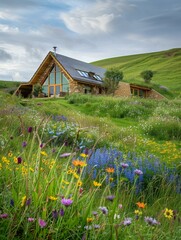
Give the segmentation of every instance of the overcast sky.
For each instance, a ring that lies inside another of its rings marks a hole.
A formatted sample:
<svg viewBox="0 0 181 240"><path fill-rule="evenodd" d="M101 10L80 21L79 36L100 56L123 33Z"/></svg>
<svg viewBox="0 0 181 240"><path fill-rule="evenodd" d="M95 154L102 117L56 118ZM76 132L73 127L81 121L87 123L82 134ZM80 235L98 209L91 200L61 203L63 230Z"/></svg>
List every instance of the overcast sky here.
<svg viewBox="0 0 181 240"><path fill-rule="evenodd" d="M51 51L53 46L57 46L57 52L64 55L84 61L89 62L101 59L119 56L158 51L181 47L181 0L65 0L0 0L0 79L5 80L29 81L46 55Z"/></svg>

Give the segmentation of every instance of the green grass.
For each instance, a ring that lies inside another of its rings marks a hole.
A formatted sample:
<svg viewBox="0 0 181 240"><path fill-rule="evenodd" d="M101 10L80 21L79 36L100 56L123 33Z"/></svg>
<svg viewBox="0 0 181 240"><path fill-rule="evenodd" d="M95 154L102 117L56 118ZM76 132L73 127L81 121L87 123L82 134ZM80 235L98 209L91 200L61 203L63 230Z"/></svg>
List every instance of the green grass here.
<svg viewBox="0 0 181 240"><path fill-rule="evenodd" d="M84 131L88 132L93 139L99 139L98 146L109 145L126 151L136 151L142 154L149 150L152 153L156 155L164 161L171 163L173 162L179 162L180 135L181 127L180 121L181 117L180 100L164 100L160 101L154 100L136 98L126 99L122 99L110 97L75 94L68 97L65 99L39 99L23 100L22 102L23 106L33 108L37 111L49 116L56 115L64 115L72 122L76 123ZM167 145L167 141L172 143L169 147ZM169 128L165 123L169 123ZM162 132L158 130L162 128Z"/></svg>
<svg viewBox="0 0 181 240"><path fill-rule="evenodd" d="M16 81L10 81L0 80L0 89L8 88L17 87L19 86L20 82Z"/></svg>
<svg viewBox="0 0 181 240"><path fill-rule="evenodd" d="M10 81L0 80L0 92L2 91L8 93L13 94L14 92L20 84L20 82L16 81Z"/></svg>
<svg viewBox="0 0 181 240"><path fill-rule="evenodd" d="M169 138L174 134L174 120L180 118L180 100L167 100L159 101L136 98L128 99L116 99L112 97L99 97L88 95L73 95L63 99L46 98L42 99L21 99L5 93L0 93L0 103L0 159L0 239L23 239L27 240L40 239L50 240L57 239L77 240L81 239L100 240L139 239L178 240L180 235L180 195L175 191L179 180L180 156L180 142L172 139L168 141L160 140L156 134L150 138L149 133L145 133L144 126L151 125L154 117L165 118L172 121L168 128L173 130ZM137 192L139 186L137 183L141 176L130 174L137 168L143 170L143 182L142 189ZM145 222L145 217L151 217L157 221L153 226ZM72 200L71 205L67 207L62 204L62 198ZM171 213L171 219L166 218L164 214L167 207ZM132 222L129 226L124 226L125 218L131 218ZM88 147L94 153L89 151L89 155L81 155ZM137 202L145 203L146 207L138 208ZM122 163L128 163L127 169L120 169ZM99 207L106 207L108 213L104 214ZM107 172L106 167L113 167L113 173ZM63 153L69 153L69 157L61 157ZM76 165L78 159L84 166ZM171 173L172 182L167 181ZM139 217L135 211L142 212ZM33 131L27 131L31 125ZM67 120L62 120L62 114ZM162 129L166 131L164 123ZM138 113L142 111L142 116Z"/></svg>
<svg viewBox="0 0 181 240"><path fill-rule="evenodd" d="M152 70L154 73L150 86L154 88L160 92L159 85L167 87L170 92L175 96L180 96L181 90L181 79L180 81L181 74L181 70L180 66L181 62L181 49L179 48L177 49L173 49L165 51L149 53L134 55L111 58L93 62L94 65L102 67L107 69L113 67L119 67L123 71L124 77L124 81L143 85L143 81L140 76L140 73L145 70Z"/></svg>

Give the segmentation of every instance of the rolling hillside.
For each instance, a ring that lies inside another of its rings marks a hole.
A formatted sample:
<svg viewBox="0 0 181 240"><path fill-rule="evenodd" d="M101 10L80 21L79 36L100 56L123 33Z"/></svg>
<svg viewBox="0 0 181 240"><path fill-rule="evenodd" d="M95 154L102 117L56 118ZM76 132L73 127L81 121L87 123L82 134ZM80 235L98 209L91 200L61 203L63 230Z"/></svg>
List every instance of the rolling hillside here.
<svg viewBox="0 0 181 240"><path fill-rule="evenodd" d="M2 91L12 93L16 90L20 83L21 82L14 81L10 81L0 80L0 91Z"/></svg>
<svg viewBox="0 0 181 240"><path fill-rule="evenodd" d="M111 58L98 61L91 63L97 66L104 67L104 68L119 67L123 71L124 77L124 81L133 83L142 84L143 82L142 78L140 77L140 73L145 70L150 70L154 71L154 75L152 81L153 86L157 91L160 85L164 86L176 96L179 96L181 93L181 48L173 49L165 51L157 52L142 54L126 56Z"/></svg>

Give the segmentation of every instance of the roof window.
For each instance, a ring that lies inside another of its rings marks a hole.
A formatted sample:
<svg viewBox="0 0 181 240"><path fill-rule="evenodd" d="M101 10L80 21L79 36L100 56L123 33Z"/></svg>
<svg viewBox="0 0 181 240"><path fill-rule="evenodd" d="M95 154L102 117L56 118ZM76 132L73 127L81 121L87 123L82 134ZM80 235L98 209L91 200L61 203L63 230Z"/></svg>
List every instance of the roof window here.
<svg viewBox="0 0 181 240"><path fill-rule="evenodd" d="M88 72L86 72L81 70L77 70L77 72L78 72L80 76L88 78L89 77Z"/></svg>
<svg viewBox="0 0 181 240"><path fill-rule="evenodd" d="M90 78L92 78L99 81L102 81L102 78L98 75L93 72L88 72L80 70L77 70L77 71L81 77Z"/></svg>

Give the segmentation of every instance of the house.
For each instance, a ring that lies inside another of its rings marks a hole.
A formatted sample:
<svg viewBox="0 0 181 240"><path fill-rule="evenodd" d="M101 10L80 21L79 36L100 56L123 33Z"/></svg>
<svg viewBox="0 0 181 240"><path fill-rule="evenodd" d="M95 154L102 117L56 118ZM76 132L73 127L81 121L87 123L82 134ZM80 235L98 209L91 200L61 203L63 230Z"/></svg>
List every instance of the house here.
<svg viewBox="0 0 181 240"><path fill-rule="evenodd" d="M104 74L106 70L81 61L58 54L55 52L49 52L29 82L21 84L15 93L16 95L20 94L25 98L32 95L33 89L35 85L39 83L42 87L44 95L48 97L55 96L63 96L68 93L74 93L78 92L85 93L102 94L102 87Z"/></svg>
<svg viewBox="0 0 181 240"><path fill-rule="evenodd" d="M55 52L49 52L29 82L21 84L15 92L16 95L20 95L25 98L32 96L33 91L36 84L40 84L42 87L42 96L51 97L59 96L63 96L70 93L85 93L100 94L104 93L103 80L106 69L101 68L85 62L81 61L65 56L58 54L54 51ZM158 98L156 99L164 98L162 95L150 88L131 84L123 82L120 82L119 86L115 93L115 96L122 97L138 96L146 98Z"/></svg>

